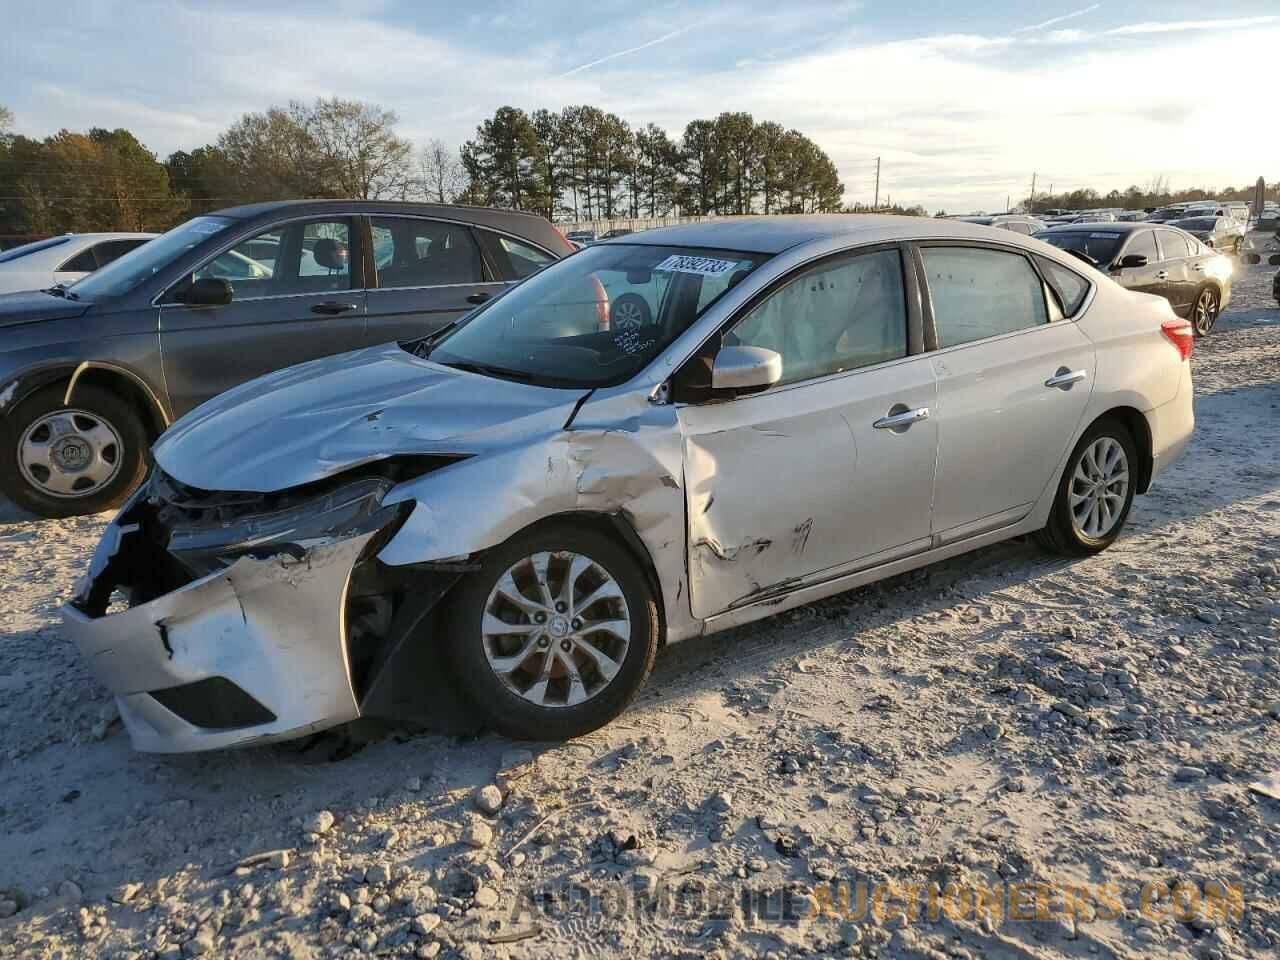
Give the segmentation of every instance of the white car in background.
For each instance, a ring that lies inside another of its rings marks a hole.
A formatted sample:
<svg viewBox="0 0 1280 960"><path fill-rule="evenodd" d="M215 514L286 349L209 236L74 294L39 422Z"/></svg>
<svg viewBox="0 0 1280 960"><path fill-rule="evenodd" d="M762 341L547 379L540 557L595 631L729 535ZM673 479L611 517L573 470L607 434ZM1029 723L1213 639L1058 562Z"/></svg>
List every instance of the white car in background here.
<svg viewBox="0 0 1280 960"><path fill-rule="evenodd" d="M69 285L136 248L154 237L155 233L87 233L83 234L67 234L29 243L0 253L0 293L45 289L58 284Z"/></svg>

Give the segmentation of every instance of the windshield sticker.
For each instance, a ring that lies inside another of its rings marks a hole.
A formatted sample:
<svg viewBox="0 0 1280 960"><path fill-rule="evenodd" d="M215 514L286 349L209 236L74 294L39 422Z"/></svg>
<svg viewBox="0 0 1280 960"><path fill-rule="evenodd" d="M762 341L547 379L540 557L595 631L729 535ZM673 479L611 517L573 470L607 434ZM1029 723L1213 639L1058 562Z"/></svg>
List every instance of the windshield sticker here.
<svg viewBox="0 0 1280 960"><path fill-rule="evenodd" d="M1113 233L1095 233L1090 233L1090 238L1111 239L1117 238L1121 234Z"/></svg>
<svg viewBox="0 0 1280 960"><path fill-rule="evenodd" d="M672 255L654 267L654 271L661 272L677 272L709 276L720 276L733 270L737 266L737 261L685 255Z"/></svg>

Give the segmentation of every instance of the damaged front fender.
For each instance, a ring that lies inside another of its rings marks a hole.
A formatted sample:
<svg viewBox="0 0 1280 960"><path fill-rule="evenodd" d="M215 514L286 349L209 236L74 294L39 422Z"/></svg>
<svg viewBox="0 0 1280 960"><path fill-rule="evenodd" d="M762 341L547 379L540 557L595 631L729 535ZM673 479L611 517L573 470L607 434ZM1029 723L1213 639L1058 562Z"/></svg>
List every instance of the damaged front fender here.
<svg viewBox="0 0 1280 960"><path fill-rule="evenodd" d="M539 522L583 512L624 516L645 549L658 585L669 643L697 634L701 626L689 615L685 550L685 513L683 461L680 430L671 406L650 403L644 395L633 392L584 403L570 427L453 466L397 488L388 495L386 504L400 499L416 501L411 515L377 556L383 563L394 566L475 556Z"/></svg>

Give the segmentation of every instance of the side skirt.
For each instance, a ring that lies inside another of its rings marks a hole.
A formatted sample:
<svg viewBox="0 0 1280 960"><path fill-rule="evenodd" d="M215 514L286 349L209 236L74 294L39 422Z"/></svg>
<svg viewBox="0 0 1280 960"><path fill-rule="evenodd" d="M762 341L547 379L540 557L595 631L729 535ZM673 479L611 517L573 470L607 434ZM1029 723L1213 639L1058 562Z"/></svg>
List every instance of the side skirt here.
<svg viewBox="0 0 1280 960"><path fill-rule="evenodd" d="M1040 510L1035 510L1031 515L1017 523L901 559L834 578L824 582L800 588L792 592L752 602L706 619L704 633L709 634L748 623L874 582L919 568L1017 536L1032 532L1045 524Z"/></svg>

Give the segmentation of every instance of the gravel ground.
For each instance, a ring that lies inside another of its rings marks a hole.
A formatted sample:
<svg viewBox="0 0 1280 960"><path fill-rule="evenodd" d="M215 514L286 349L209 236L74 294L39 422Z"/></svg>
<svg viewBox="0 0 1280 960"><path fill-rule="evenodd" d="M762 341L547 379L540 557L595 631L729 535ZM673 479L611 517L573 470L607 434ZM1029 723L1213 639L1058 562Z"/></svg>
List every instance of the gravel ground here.
<svg viewBox="0 0 1280 960"><path fill-rule="evenodd" d="M1193 448L1135 508L1127 534L1106 554L1069 563L1013 541L664 653L642 699L609 728L572 743L525 748L492 736L465 743L430 734L357 729L304 743L211 755L156 757L132 753L110 701L61 635L57 613L107 517L34 523L0 504L0 730L0 957L606 957L610 956L1275 957L1280 946L1280 805L1246 786L1280 764L1280 313L1270 296L1270 269L1255 266L1239 275L1234 304L1194 356L1198 426ZM1217 899L1242 898L1242 916L1191 909ZM965 904L974 889L1009 899ZM927 909L939 889L955 910ZM901 909L907 901L925 903L918 919Z"/></svg>

